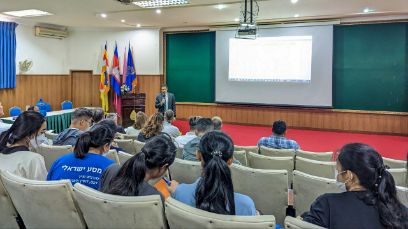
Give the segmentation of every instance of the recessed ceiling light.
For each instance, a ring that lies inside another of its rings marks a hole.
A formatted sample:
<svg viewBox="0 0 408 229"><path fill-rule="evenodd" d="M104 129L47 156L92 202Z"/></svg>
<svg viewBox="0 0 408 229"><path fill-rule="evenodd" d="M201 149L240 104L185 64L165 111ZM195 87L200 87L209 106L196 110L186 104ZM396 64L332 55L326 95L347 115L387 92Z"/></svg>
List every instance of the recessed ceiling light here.
<svg viewBox="0 0 408 229"><path fill-rule="evenodd" d="M365 13L369 13L374 12L374 10L369 8L366 8L362 11Z"/></svg>
<svg viewBox="0 0 408 229"><path fill-rule="evenodd" d="M137 24L136 27L140 28L141 26L141 24Z"/></svg>
<svg viewBox="0 0 408 229"><path fill-rule="evenodd" d="M293 4L295 4L299 1L297 0L291 0L292 5Z"/></svg>
<svg viewBox="0 0 408 229"><path fill-rule="evenodd" d="M223 4L219 4L214 7L220 10L222 10L227 7L227 6Z"/></svg>
<svg viewBox="0 0 408 229"><path fill-rule="evenodd" d="M120 21L123 23L127 22L123 19Z"/></svg>
<svg viewBox="0 0 408 229"><path fill-rule="evenodd" d="M235 18L234 20L235 22L239 22L239 18Z"/></svg>
<svg viewBox="0 0 408 229"><path fill-rule="evenodd" d="M137 1L132 3L143 8L159 8L163 7L176 6L189 4L189 1L187 0L152 0L148 1Z"/></svg>
<svg viewBox="0 0 408 229"><path fill-rule="evenodd" d="M103 18L107 18L107 14L103 13L102 13L99 15Z"/></svg>
<svg viewBox="0 0 408 229"><path fill-rule="evenodd" d="M299 17L299 14L295 14L294 17Z"/></svg>
<svg viewBox="0 0 408 229"><path fill-rule="evenodd" d="M156 9L156 13L159 14L161 14L162 10L161 12L161 9Z"/></svg>
<svg viewBox="0 0 408 229"><path fill-rule="evenodd" d="M32 17L43 16L54 15L51 13L35 9L30 9L28 10L12 11L6 12L2 12L5 14L18 17Z"/></svg>

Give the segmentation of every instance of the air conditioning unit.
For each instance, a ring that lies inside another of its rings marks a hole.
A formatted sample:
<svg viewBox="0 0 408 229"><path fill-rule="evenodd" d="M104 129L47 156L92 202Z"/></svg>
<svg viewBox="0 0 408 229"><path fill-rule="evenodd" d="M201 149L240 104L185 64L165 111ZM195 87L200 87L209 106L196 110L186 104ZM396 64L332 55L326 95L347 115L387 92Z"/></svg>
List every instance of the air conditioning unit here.
<svg viewBox="0 0 408 229"><path fill-rule="evenodd" d="M68 37L68 31L65 27L65 29L59 29L43 27L36 26L35 29L35 35L39 37L44 37L58 39L62 39Z"/></svg>

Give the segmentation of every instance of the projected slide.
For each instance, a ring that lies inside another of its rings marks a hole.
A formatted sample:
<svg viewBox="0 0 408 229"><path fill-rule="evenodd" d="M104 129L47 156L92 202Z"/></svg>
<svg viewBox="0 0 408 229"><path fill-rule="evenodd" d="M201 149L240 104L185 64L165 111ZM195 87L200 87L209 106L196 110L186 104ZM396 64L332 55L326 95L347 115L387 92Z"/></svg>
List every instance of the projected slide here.
<svg viewBox="0 0 408 229"><path fill-rule="evenodd" d="M277 82L292 82L307 83L311 81L312 61L312 50L313 36L281 36L279 37L264 37L253 40L248 40L231 38L229 41L229 74L228 79L231 81L254 81Z"/></svg>

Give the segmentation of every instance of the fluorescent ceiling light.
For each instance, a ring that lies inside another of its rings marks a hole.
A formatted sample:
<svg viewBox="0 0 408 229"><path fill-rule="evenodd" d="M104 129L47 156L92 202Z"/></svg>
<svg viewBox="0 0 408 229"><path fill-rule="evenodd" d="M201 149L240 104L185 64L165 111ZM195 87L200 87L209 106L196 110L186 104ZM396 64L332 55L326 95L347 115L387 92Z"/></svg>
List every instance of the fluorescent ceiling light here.
<svg viewBox="0 0 408 229"><path fill-rule="evenodd" d="M139 6L139 7L146 8L158 8L163 7L176 6L189 4L189 1L187 0L152 0L148 1L137 1L132 3Z"/></svg>
<svg viewBox="0 0 408 229"><path fill-rule="evenodd" d="M370 13L375 11L375 10L368 8L366 8L362 11L365 13Z"/></svg>
<svg viewBox="0 0 408 229"><path fill-rule="evenodd" d="M219 4L214 7L218 9L221 10L227 7L228 6L221 4Z"/></svg>
<svg viewBox="0 0 408 229"><path fill-rule="evenodd" d="M28 10L12 11L6 12L2 12L5 14L18 17L32 17L43 16L54 15L51 13L35 9L30 9Z"/></svg>

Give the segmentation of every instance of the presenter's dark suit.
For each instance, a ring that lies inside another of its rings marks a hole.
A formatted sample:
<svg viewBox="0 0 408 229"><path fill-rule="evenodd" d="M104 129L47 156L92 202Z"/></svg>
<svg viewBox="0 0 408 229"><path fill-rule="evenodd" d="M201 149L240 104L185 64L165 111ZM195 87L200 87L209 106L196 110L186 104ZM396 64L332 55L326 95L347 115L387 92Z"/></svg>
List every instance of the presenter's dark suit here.
<svg viewBox="0 0 408 229"><path fill-rule="evenodd" d="M166 99L166 96L161 93L156 96L155 107L156 108L159 110L157 111L163 114L166 110L166 102L167 104L167 110L171 110L174 112L174 116L176 116L176 106L175 102L176 102L174 94L170 93L167 93L167 99L165 103L163 104L161 104L161 102L163 98Z"/></svg>

